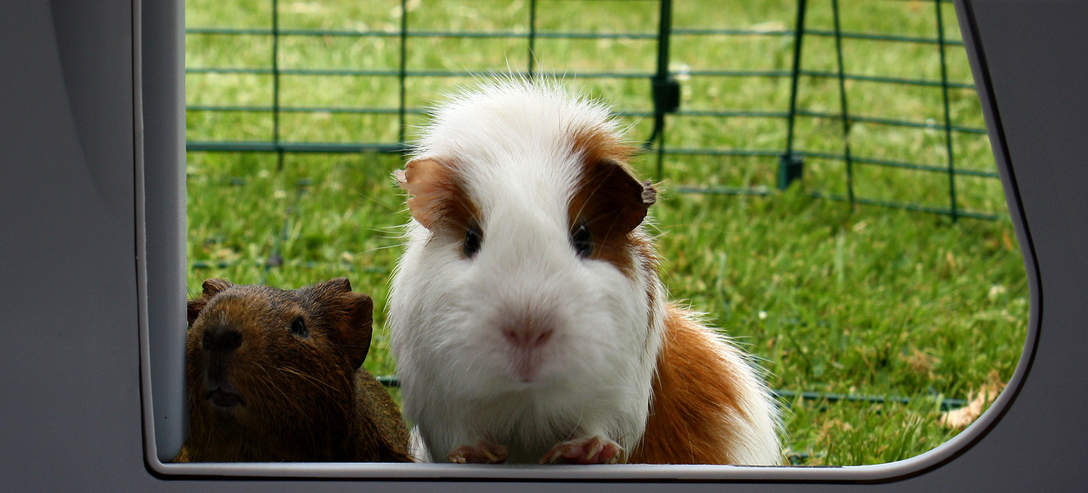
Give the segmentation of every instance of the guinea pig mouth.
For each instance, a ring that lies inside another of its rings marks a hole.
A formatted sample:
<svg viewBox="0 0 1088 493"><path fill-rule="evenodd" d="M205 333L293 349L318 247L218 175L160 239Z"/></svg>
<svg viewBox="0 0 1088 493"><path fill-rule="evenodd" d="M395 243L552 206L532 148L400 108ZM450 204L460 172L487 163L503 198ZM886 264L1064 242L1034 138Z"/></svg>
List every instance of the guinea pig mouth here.
<svg viewBox="0 0 1088 493"><path fill-rule="evenodd" d="M524 351L516 351L513 355L511 363L512 371L514 379L522 384L529 384L539 380L541 367L543 363L540 355L534 352Z"/></svg>
<svg viewBox="0 0 1088 493"><path fill-rule="evenodd" d="M232 408L232 407L245 404L244 400L241 395L221 388L217 388L206 393L206 398L209 400L217 407L222 408Z"/></svg>

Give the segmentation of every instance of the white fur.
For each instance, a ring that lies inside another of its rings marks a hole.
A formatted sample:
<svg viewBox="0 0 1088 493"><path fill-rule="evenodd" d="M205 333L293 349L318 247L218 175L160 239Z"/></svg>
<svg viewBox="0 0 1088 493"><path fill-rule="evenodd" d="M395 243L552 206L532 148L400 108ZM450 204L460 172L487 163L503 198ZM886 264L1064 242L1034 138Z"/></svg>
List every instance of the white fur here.
<svg viewBox="0 0 1088 493"><path fill-rule="evenodd" d="M404 410L428 450L417 450L415 455L443 462L453 448L488 440L509 447L509 462L536 462L559 441L596 435L609 437L629 452L640 440L649 413L650 386L663 333L666 294L652 269L642 268L632 255L635 274L631 280L608 262L577 257L568 240L568 205L581 169L579 157L570 153L572 136L579 130L592 128L619 133L605 106L568 96L554 84L503 79L457 96L438 110L417 147L416 157L455 158L467 192L479 210L483 246L472 259L463 258L461 240L435 235L413 220L407 227L408 245L394 272L389 307L389 325L403 393ZM515 375L512 351L500 332L503 321L528 314L549 320L555 331L540 359L539 372L531 382L523 382ZM654 292L654 306L649 306L648 290Z"/></svg>

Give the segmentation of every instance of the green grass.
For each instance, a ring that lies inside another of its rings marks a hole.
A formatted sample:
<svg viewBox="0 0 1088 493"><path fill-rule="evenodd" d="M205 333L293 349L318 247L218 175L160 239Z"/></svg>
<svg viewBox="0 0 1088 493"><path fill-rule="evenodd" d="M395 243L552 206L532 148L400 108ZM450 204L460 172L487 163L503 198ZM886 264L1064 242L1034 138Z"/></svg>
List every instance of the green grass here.
<svg viewBox="0 0 1088 493"><path fill-rule="evenodd" d="M774 188L777 158L668 155L660 200L652 209L665 262L663 276L675 299L691 305L762 360L774 389L912 398L910 405L784 400L788 448L801 464L866 464L900 460L930 449L958 433L939 424L938 397L964 398L993 381L1008 381L1023 346L1028 310L1026 276L999 182L992 178L956 176L957 206L1003 217L995 221L950 218L929 214L815 199L808 192L846 194L844 164L835 160L806 159L804 181L787 192L764 197L677 194L678 185ZM389 272L402 248L398 227L409 218L390 174L403 164L399 156L375 154L286 155L280 171L274 154L192 152L188 156L189 295L198 294L201 280L212 277L290 288L347 275L356 289L374 296L377 328L366 367L376 374L394 373L384 325ZM791 36L676 36L671 54L673 69L787 70L792 56ZM782 150L787 137L783 118L670 116L667 147ZM523 39L409 38L408 69L485 70L525 69L527 44ZM392 68L398 66L398 38L284 37L279 47L281 68ZM654 70L653 40L541 40L537 43L538 67L567 72ZM656 32L657 2L541 1L537 17L540 31ZM785 111L789 101L789 78L682 77L682 109ZM395 77L282 76L282 106L397 107L398 97ZM411 30L527 31L527 1L408 2ZM281 28L396 30L400 24L399 2L309 2L282 0L279 11ZM791 29L795 2L741 0L730 2L678 2L673 13L676 28ZM282 114L281 139L300 142L396 142L399 130L396 115ZM939 166L946 165L944 132L856 123L850 137L853 155ZM844 62L852 74L939 79L936 46L845 39ZM846 84L852 114L942 123L941 89L852 81ZM947 174L855 164L855 185L858 196L936 207L949 206ZM845 30L931 37L936 34L933 2L841 0ZM187 38L188 67L270 67L271 39L267 36L192 35ZM188 74L187 104L271 106L272 77L265 75ZM188 140L270 140L273 130L270 113L194 112L187 114ZM269 27L270 2L187 1L188 27ZM585 79L567 83L622 110L651 110L648 81ZM800 116L796 126L798 150L835 153L843 151L839 121ZM994 171L992 155L986 135L955 133L953 145L957 168ZM809 111L839 112L835 79L801 78L798 106ZM407 106L422 108L468 78L420 78L407 80ZM949 93L952 118L957 125L984 126L976 93L956 88ZM805 70L835 71L833 39L806 36L803 59ZM972 82L962 46L947 49L950 80ZM832 29L829 2L812 1L807 24L810 29ZM633 140L649 136L650 120L630 118ZM652 177L657 163L650 154L632 163L643 176ZM953 8L943 9L947 37L959 39ZM276 254L284 264L266 269L264 262ZM423 124L425 117L409 114L409 125Z"/></svg>

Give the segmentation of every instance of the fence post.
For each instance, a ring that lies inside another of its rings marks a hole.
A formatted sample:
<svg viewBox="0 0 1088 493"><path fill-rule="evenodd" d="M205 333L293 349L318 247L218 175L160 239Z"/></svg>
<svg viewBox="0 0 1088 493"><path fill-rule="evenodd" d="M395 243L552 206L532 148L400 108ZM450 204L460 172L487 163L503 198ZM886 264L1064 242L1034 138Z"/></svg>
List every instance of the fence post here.
<svg viewBox="0 0 1088 493"><path fill-rule="evenodd" d="M838 0L832 0L833 17L838 71L837 70L840 100L840 117L842 125L842 131L846 171L848 200L852 211L855 205L853 166L849 136L851 124L849 113L845 87L844 74L845 70L843 59L842 40Z"/></svg>
<svg viewBox="0 0 1088 493"><path fill-rule="evenodd" d="M400 147L403 153L407 149L406 142L405 120L406 106L406 90L405 86L406 76L406 53L407 31L407 9L406 0L401 0L401 17L399 39L400 37L400 56L398 73L399 85L399 101L398 114L399 120L398 135Z"/></svg>
<svg viewBox="0 0 1088 493"><path fill-rule="evenodd" d="M652 133L644 146L649 149L656 137L657 143L657 159L656 180L660 181L663 177L663 163L665 143L665 114L675 112L680 103L680 87L678 82L670 76L668 67L669 63L669 43L671 31L671 0L660 0L660 6L658 39L657 52L657 67L656 74L651 78L652 94L654 109L654 125Z"/></svg>
<svg viewBox="0 0 1088 493"><path fill-rule="evenodd" d="M273 141L277 156L277 170L283 170L284 152L280 140L280 127L279 123L280 111L280 101L279 82L280 74L278 63L279 28L278 19L278 4L277 0L272 0L272 60L273 84Z"/></svg>
<svg viewBox="0 0 1088 493"><path fill-rule="evenodd" d="M790 107L788 114L788 121L787 140L785 153L780 157L777 184L780 190L786 190L791 183L802 178L803 163L800 157L794 155L793 145L797 100L798 84L799 80L805 17L807 4L807 0L798 0L794 37L794 48L791 77Z"/></svg>
<svg viewBox="0 0 1088 493"><path fill-rule="evenodd" d="M959 214L957 207L955 184L955 163L952 138L949 97L949 87L947 75L944 32L943 27L942 0L935 0L938 41L938 48L940 52L941 84L943 100L945 142L946 146L949 187L950 213L953 221L957 221Z"/></svg>
<svg viewBox="0 0 1088 493"><path fill-rule="evenodd" d="M528 35L528 68L527 73L530 80L534 78L535 39L536 37L536 10L537 4L536 0L530 0L529 34Z"/></svg>

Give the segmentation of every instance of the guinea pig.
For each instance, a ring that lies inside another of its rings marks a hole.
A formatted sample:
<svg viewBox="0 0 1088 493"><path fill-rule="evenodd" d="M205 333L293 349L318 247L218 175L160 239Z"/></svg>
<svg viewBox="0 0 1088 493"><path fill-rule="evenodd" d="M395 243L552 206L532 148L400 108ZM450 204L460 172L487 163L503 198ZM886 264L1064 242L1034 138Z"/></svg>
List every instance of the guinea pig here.
<svg viewBox="0 0 1088 493"><path fill-rule="evenodd" d="M352 292L348 279L340 278L293 290L250 285L233 285L228 281L216 279L204 281L202 296L187 303L189 325L186 343L187 400L190 410L190 433L179 460L198 462L346 461L408 462L408 433L399 410L381 384L361 367L369 349L372 329L372 301L366 294Z"/></svg>
<svg viewBox="0 0 1088 493"><path fill-rule="evenodd" d="M751 358L685 310L667 302L655 246L642 225L657 194L649 182L640 183L626 163L635 149L623 143L621 130L605 105L569 95L554 81L530 81L508 78L488 82L455 96L435 111L405 168L394 176L408 196L407 246L393 273L389 307L389 322L406 417L413 422L414 455L434 461L498 463L614 463L781 464L777 407Z"/></svg>

